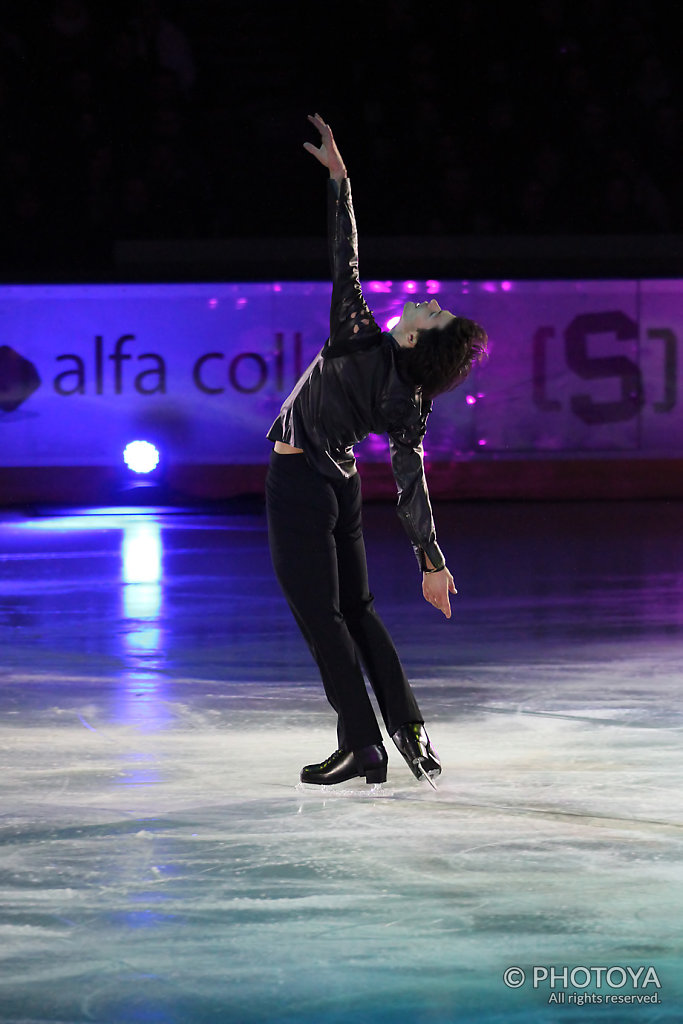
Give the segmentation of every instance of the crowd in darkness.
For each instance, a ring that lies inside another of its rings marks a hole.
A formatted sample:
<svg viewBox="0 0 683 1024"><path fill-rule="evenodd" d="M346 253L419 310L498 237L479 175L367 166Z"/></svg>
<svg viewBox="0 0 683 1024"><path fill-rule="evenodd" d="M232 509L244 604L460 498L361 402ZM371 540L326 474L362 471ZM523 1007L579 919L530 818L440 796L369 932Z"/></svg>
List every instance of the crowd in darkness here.
<svg viewBox="0 0 683 1024"><path fill-rule="evenodd" d="M105 5L96 0L7 0L0 12L0 199L4 227L3 266L12 269L107 267L115 240L319 235L322 230L313 169L300 144L309 135L304 115L316 108L332 123L350 168L366 235L683 234L680 170L683 151L681 72L670 5L644 0L539 0L518 4L455 0L449 5L422 0L367 0L366 4L208 0L131 0Z"/></svg>

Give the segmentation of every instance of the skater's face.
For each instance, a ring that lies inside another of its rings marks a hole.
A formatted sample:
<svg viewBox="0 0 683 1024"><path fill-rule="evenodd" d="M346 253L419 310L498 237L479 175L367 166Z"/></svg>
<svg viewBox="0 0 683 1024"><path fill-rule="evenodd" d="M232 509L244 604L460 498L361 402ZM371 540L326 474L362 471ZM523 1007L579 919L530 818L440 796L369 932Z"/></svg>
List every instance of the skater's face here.
<svg viewBox="0 0 683 1024"><path fill-rule="evenodd" d="M424 330L435 328L440 329L456 317L448 311L441 309L436 299L416 304L410 301L405 303L401 317L401 321L405 329L409 331Z"/></svg>

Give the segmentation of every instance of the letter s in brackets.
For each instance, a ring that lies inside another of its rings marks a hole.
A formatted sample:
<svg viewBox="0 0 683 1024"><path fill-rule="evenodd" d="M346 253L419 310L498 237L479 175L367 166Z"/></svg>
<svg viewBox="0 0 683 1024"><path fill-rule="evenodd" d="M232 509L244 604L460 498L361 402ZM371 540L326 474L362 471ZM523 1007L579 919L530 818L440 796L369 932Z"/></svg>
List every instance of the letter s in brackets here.
<svg viewBox="0 0 683 1024"><path fill-rule="evenodd" d="M566 360L568 365L582 380L593 380L615 378L621 382L621 399L610 402L595 402L589 395L583 394L572 396L571 405L573 411L585 424L603 424L627 420L637 416L644 403L644 393L641 373L637 364L624 355L591 357L588 352L588 339L595 334L613 334L618 341L633 341L638 339L637 323L620 310L607 312L582 314L575 317L565 331Z"/></svg>

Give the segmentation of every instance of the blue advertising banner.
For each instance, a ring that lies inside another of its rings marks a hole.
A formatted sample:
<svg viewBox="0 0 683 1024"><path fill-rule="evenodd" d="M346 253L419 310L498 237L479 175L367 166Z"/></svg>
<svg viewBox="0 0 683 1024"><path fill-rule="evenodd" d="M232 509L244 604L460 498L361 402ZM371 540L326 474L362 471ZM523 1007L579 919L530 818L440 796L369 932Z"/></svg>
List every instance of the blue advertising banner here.
<svg viewBox="0 0 683 1024"><path fill-rule="evenodd" d="M124 445L139 437L159 446L167 463L190 464L260 465L266 462L270 447L264 436L284 397L327 337L330 286L323 283L58 286L10 286L0 288L0 467L112 466L119 463ZM678 398L678 339L683 335L683 281L536 282L371 281L365 284L366 299L384 328L398 315L406 298L436 296L443 307L481 322L490 336L490 357L459 390L436 400L425 444L429 461L441 463L495 458L579 458L624 454L673 457L683 455L683 414ZM386 442L372 438L357 451L363 461L385 461Z"/></svg>

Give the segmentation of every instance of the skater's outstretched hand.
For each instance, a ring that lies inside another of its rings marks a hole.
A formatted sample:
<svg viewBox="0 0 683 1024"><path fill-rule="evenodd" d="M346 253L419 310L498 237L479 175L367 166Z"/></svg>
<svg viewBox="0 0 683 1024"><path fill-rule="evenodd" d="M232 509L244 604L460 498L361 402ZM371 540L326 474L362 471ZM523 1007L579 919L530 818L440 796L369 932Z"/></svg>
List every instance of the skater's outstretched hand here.
<svg viewBox="0 0 683 1024"><path fill-rule="evenodd" d="M422 589L425 600L441 611L447 619L451 617L451 612L449 594L457 594L453 578L448 568L444 567L440 572L423 573Z"/></svg>
<svg viewBox="0 0 683 1024"><path fill-rule="evenodd" d="M308 120L319 130L321 137L321 143L318 148L309 142L304 143L304 148L329 170L330 177L337 181L343 180L347 175L346 169L343 160L334 140L331 129L318 113L314 115L308 115Z"/></svg>

